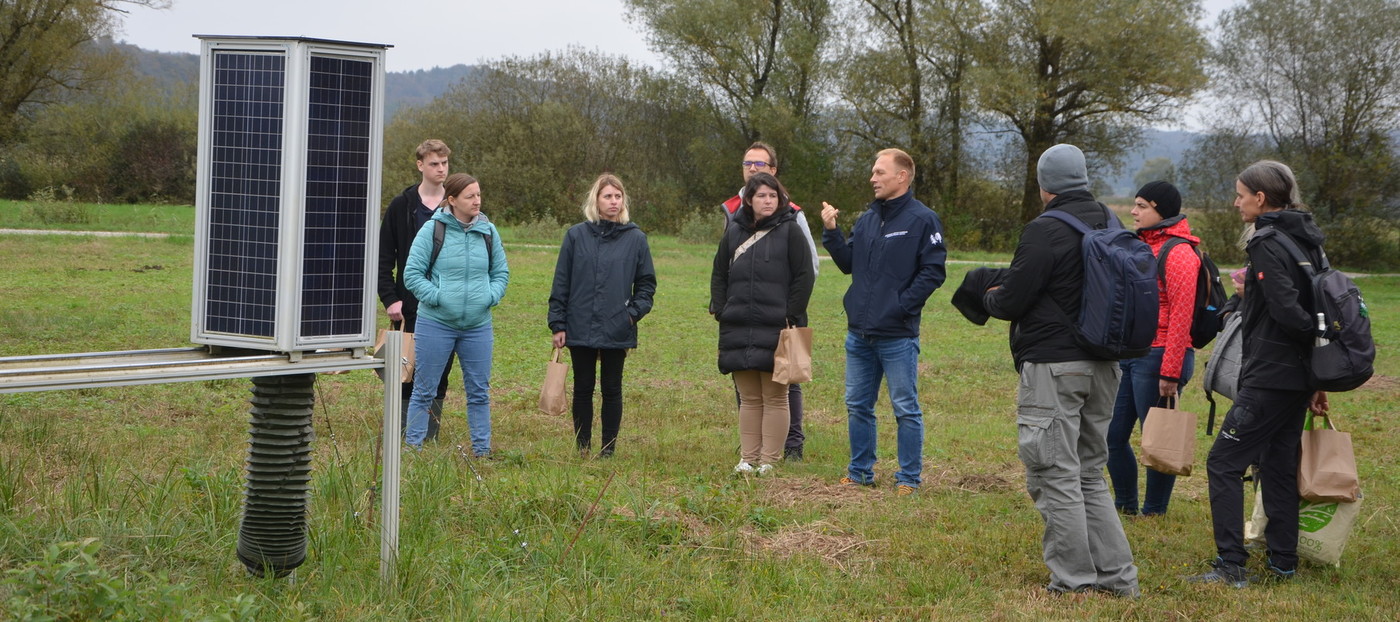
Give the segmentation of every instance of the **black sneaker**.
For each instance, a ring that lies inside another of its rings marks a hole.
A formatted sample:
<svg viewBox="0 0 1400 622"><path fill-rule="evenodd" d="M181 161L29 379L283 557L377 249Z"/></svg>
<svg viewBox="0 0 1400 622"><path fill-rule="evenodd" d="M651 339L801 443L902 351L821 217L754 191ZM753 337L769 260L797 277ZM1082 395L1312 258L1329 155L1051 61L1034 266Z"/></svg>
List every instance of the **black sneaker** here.
<svg viewBox="0 0 1400 622"><path fill-rule="evenodd" d="M1269 573L1269 577L1275 580L1286 581L1292 580L1296 573L1296 567L1291 569L1286 570L1274 565L1271 558L1266 560L1266 566Z"/></svg>
<svg viewBox="0 0 1400 622"><path fill-rule="evenodd" d="M797 447L785 448L783 459L787 462L803 462L803 447Z"/></svg>
<svg viewBox="0 0 1400 622"><path fill-rule="evenodd" d="M1220 583L1235 588L1244 588L1250 583L1244 566L1229 563L1218 557L1210 563L1211 570L1203 574L1185 577L1188 583Z"/></svg>

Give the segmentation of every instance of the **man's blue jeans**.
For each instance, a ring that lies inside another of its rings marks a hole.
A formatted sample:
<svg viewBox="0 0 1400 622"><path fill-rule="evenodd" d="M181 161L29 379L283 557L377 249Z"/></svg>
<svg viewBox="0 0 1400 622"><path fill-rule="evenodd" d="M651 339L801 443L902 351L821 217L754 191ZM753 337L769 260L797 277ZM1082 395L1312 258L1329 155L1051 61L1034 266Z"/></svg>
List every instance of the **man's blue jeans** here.
<svg viewBox="0 0 1400 622"><path fill-rule="evenodd" d="M1122 378L1119 385L1112 418L1107 432L1108 454L1107 469L1113 485L1116 508L1129 514L1157 515L1166 513L1176 476L1164 474L1150 468L1146 468L1146 486L1142 507L1138 508L1138 463L1132 446L1131 437L1135 425L1145 421L1150 408L1160 403L1159 377L1164 348L1154 347L1143 357L1121 361ZM1181 372L1181 390L1192 376L1194 364L1194 350L1186 349Z"/></svg>
<svg viewBox="0 0 1400 622"><path fill-rule="evenodd" d="M462 367L472 448L474 455L489 454L491 430L489 385L493 346L493 330L491 321L472 329L460 330L446 326L430 318L420 316L416 325L414 387L409 409L405 440L408 445L417 447L422 445L427 431L428 409L437 392L438 383L454 351Z"/></svg>
<svg viewBox="0 0 1400 622"><path fill-rule="evenodd" d="M853 481L866 484L873 483L877 444L874 408L882 378L886 379L889 397L897 423L897 447L899 470L895 475L895 483L916 487L921 483L923 432L922 413L917 394L917 366L920 349L918 338L865 338L848 332L846 343L846 399L851 458L847 474Z"/></svg>

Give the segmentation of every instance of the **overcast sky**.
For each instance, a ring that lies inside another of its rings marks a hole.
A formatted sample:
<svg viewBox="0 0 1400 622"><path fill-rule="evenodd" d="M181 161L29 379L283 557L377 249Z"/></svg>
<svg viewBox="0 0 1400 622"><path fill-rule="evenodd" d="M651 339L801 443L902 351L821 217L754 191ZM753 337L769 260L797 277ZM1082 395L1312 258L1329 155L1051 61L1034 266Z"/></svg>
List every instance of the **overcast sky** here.
<svg viewBox="0 0 1400 622"><path fill-rule="evenodd" d="M492 1L344 0L175 0L167 11L132 7L117 38L148 50L199 53L199 45L193 34L280 36L297 36L388 44L386 70L400 71L476 63L508 56L531 56L547 51L561 50L572 44L659 66L660 61L648 50L641 32L625 20L622 0L496 0Z"/></svg>
<svg viewBox="0 0 1400 622"><path fill-rule="evenodd" d="M658 66L661 60L648 50L640 30L625 20L622 0L503 0L481 1L442 0L431 2L410 0L173 0L173 8L158 11L135 6L125 18L121 39L148 50L199 53L197 34L279 36L298 36L389 44L387 71L402 71L480 62L513 55L530 56L575 44ZM1217 13L1236 0L1204 0L1208 24L1214 24Z"/></svg>

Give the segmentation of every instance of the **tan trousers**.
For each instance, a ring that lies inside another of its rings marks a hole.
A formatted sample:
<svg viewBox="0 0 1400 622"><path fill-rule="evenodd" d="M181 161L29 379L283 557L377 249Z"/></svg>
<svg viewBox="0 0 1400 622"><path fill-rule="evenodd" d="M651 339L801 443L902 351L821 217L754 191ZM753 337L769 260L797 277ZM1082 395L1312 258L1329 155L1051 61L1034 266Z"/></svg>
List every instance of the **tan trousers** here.
<svg viewBox="0 0 1400 622"><path fill-rule="evenodd" d="M788 402L788 385L773 382L771 372L746 370L732 373L740 403L739 412L741 451L741 460L753 464L776 464L780 460L790 421Z"/></svg>

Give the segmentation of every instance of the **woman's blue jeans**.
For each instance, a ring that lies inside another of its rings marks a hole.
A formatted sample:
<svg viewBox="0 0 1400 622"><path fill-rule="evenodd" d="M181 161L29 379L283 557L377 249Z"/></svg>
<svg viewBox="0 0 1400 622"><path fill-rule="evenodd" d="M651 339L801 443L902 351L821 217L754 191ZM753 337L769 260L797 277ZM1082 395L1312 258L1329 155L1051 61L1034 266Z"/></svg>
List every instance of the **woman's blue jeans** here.
<svg viewBox="0 0 1400 622"><path fill-rule="evenodd" d="M1116 509L1128 514L1158 515L1166 513L1176 477L1147 468L1146 487L1142 507L1138 507L1138 464L1131 442L1132 433L1135 425L1144 421L1150 408L1159 404L1160 394L1159 385L1160 371L1164 348L1154 347L1143 357L1120 361L1122 374L1113 414L1107 433L1108 455L1107 468L1114 492ZM1193 374L1194 350L1188 348L1183 359L1181 390Z"/></svg>
<svg viewBox="0 0 1400 622"><path fill-rule="evenodd" d="M493 346L493 329L490 320L480 326L465 330L454 329L427 317L420 316L416 325L414 386L409 408L405 440L409 446L421 447L427 432L428 408L437 393L439 381L454 351L462 367L472 450L475 455L486 455L490 450L491 427L489 386Z"/></svg>

